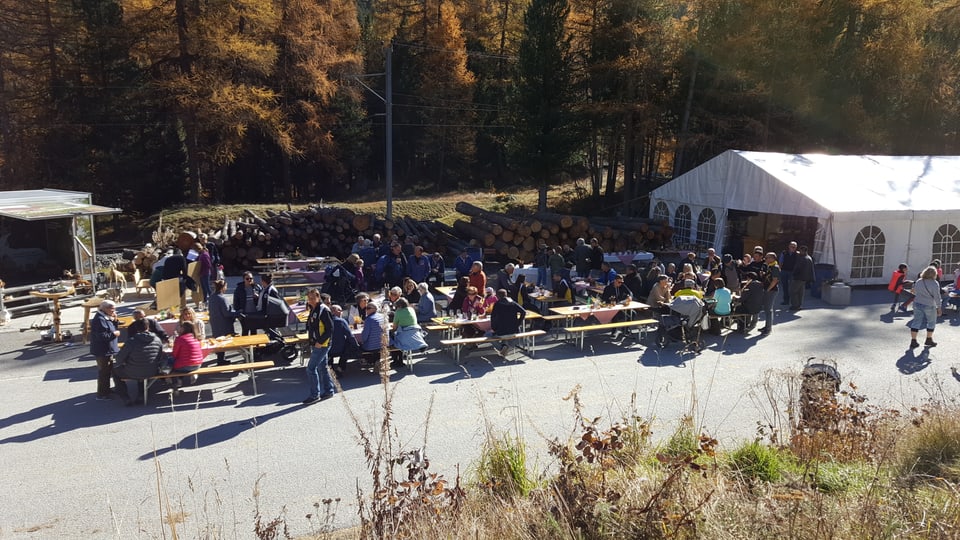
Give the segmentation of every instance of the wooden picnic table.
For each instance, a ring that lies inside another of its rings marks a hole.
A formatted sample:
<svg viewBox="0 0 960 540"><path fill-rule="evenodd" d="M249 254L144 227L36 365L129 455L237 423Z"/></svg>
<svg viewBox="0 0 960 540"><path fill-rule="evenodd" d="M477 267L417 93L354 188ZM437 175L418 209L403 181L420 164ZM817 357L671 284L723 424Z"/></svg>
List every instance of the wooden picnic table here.
<svg viewBox="0 0 960 540"><path fill-rule="evenodd" d="M649 309L650 305L635 301L605 306L587 306L581 305L556 307L550 308L551 312L571 318L579 316L583 319L587 319L591 316L595 316L601 324L609 323L618 312Z"/></svg>
<svg viewBox="0 0 960 540"><path fill-rule="evenodd" d="M53 338L54 341L59 342L64 338L61 329L61 311L60 300L76 293L74 287L69 287L62 290L54 291L39 291L31 290L29 294L33 296L49 300L52 302Z"/></svg>
<svg viewBox="0 0 960 540"><path fill-rule="evenodd" d="M439 286L435 288L437 292L444 295L448 300L452 299L457 287L453 286Z"/></svg>
<svg viewBox="0 0 960 540"><path fill-rule="evenodd" d="M456 330L464 326L472 325L484 332L491 330L491 323L489 315L475 319L451 317L437 317L430 319L435 325L447 326L446 334L448 339L452 339ZM525 331L527 321L542 318L542 315L532 310L527 310L524 320L521 324L521 332Z"/></svg>

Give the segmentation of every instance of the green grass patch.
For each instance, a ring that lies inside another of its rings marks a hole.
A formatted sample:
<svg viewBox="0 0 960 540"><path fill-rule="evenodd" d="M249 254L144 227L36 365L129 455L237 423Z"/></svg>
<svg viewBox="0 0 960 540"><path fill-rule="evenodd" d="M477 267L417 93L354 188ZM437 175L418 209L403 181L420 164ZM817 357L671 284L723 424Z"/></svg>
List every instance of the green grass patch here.
<svg viewBox="0 0 960 540"><path fill-rule="evenodd" d="M781 481L789 470L793 468L792 457L786 452L756 441L753 441L742 445L733 451L729 456L729 464L731 469L743 477L773 483Z"/></svg>
<svg viewBox="0 0 960 540"><path fill-rule="evenodd" d="M536 483L530 476L527 464L527 455L525 445L522 440L508 435L490 435L485 442L482 454L476 466L477 484L489 490L494 494L503 497L519 496L525 497L536 487Z"/></svg>

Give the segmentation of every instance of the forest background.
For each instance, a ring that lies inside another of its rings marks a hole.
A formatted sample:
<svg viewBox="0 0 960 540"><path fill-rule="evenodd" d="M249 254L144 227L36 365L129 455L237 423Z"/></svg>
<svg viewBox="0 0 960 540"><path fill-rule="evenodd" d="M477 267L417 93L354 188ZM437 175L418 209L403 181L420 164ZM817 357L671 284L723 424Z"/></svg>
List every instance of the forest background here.
<svg viewBox="0 0 960 540"><path fill-rule="evenodd" d="M642 197L651 189L729 148L791 152L902 154L958 154L960 118L960 2L953 0L475 0L455 2L436 0L0 0L0 190L46 187L92 191L96 202L143 214L181 203L301 202L383 197L387 50L392 74L395 191L417 196L455 189L507 190L516 185L536 186L543 205L550 185L573 177L586 179L583 196L642 213Z"/></svg>

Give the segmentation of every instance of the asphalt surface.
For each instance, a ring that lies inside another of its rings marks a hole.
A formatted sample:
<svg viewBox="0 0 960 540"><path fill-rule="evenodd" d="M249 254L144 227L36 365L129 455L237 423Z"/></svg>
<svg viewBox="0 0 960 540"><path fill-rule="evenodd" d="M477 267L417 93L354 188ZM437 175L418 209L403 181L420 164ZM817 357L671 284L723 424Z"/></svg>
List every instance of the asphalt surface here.
<svg viewBox="0 0 960 540"><path fill-rule="evenodd" d="M323 522L338 527L357 523L357 486L369 493L370 478L352 414L373 438L383 411L384 390L376 376L352 367L342 382L346 391L333 399L303 407L305 376L299 367L261 371L257 396L243 375L203 378L172 403L168 392L153 390L149 406L126 407L119 401L95 401L96 366L87 346L79 344L81 307L64 310L65 327L75 333L77 344L44 343L30 325L42 321L38 314L15 319L0 330L0 538L172 538L170 520L181 538L252 538L256 508L266 520L283 514L293 535L317 531ZM613 344L607 336L588 337L585 353L553 339L539 340L535 359L514 354L505 360L485 348L469 354L458 367L447 352L433 350L410 371L391 374L394 449L426 448L431 470L453 479L458 469L466 475L479 453L486 424L501 432L519 433L528 445L532 468L542 471L551 467L545 441L570 436L575 428L574 401L566 398L577 387L585 418L603 417L606 424L636 413L653 420L654 436L667 438L684 415L727 447L754 437L758 426L775 420L767 395L781 393L786 385L778 373L798 373L810 357L835 360L845 383L851 382L875 404L904 408L932 399L955 399L960 385L950 369L958 366L959 319L943 320L936 331L937 348L909 351L908 315L890 315L887 291L854 289L851 307L829 306L810 298L800 313L778 312L772 334L704 338L708 346L700 356L677 354L677 344L662 350L633 342ZM331 517L324 519L323 499L336 499Z"/></svg>

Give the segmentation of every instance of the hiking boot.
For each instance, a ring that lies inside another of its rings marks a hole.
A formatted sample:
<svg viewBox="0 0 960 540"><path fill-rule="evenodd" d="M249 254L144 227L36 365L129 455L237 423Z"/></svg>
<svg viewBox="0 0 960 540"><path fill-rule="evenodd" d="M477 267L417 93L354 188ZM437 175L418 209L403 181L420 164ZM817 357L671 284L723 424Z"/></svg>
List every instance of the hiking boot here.
<svg viewBox="0 0 960 540"><path fill-rule="evenodd" d="M934 347L938 344L931 339L933 338L927 338L924 343L924 347L931 348L929 347Z"/></svg>
<svg viewBox="0 0 960 540"><path fill-rule="evenodd" d="M913 349L919 347L919 344L917 340L913 339L912 339L910 343L910 349Z"/></svg>

